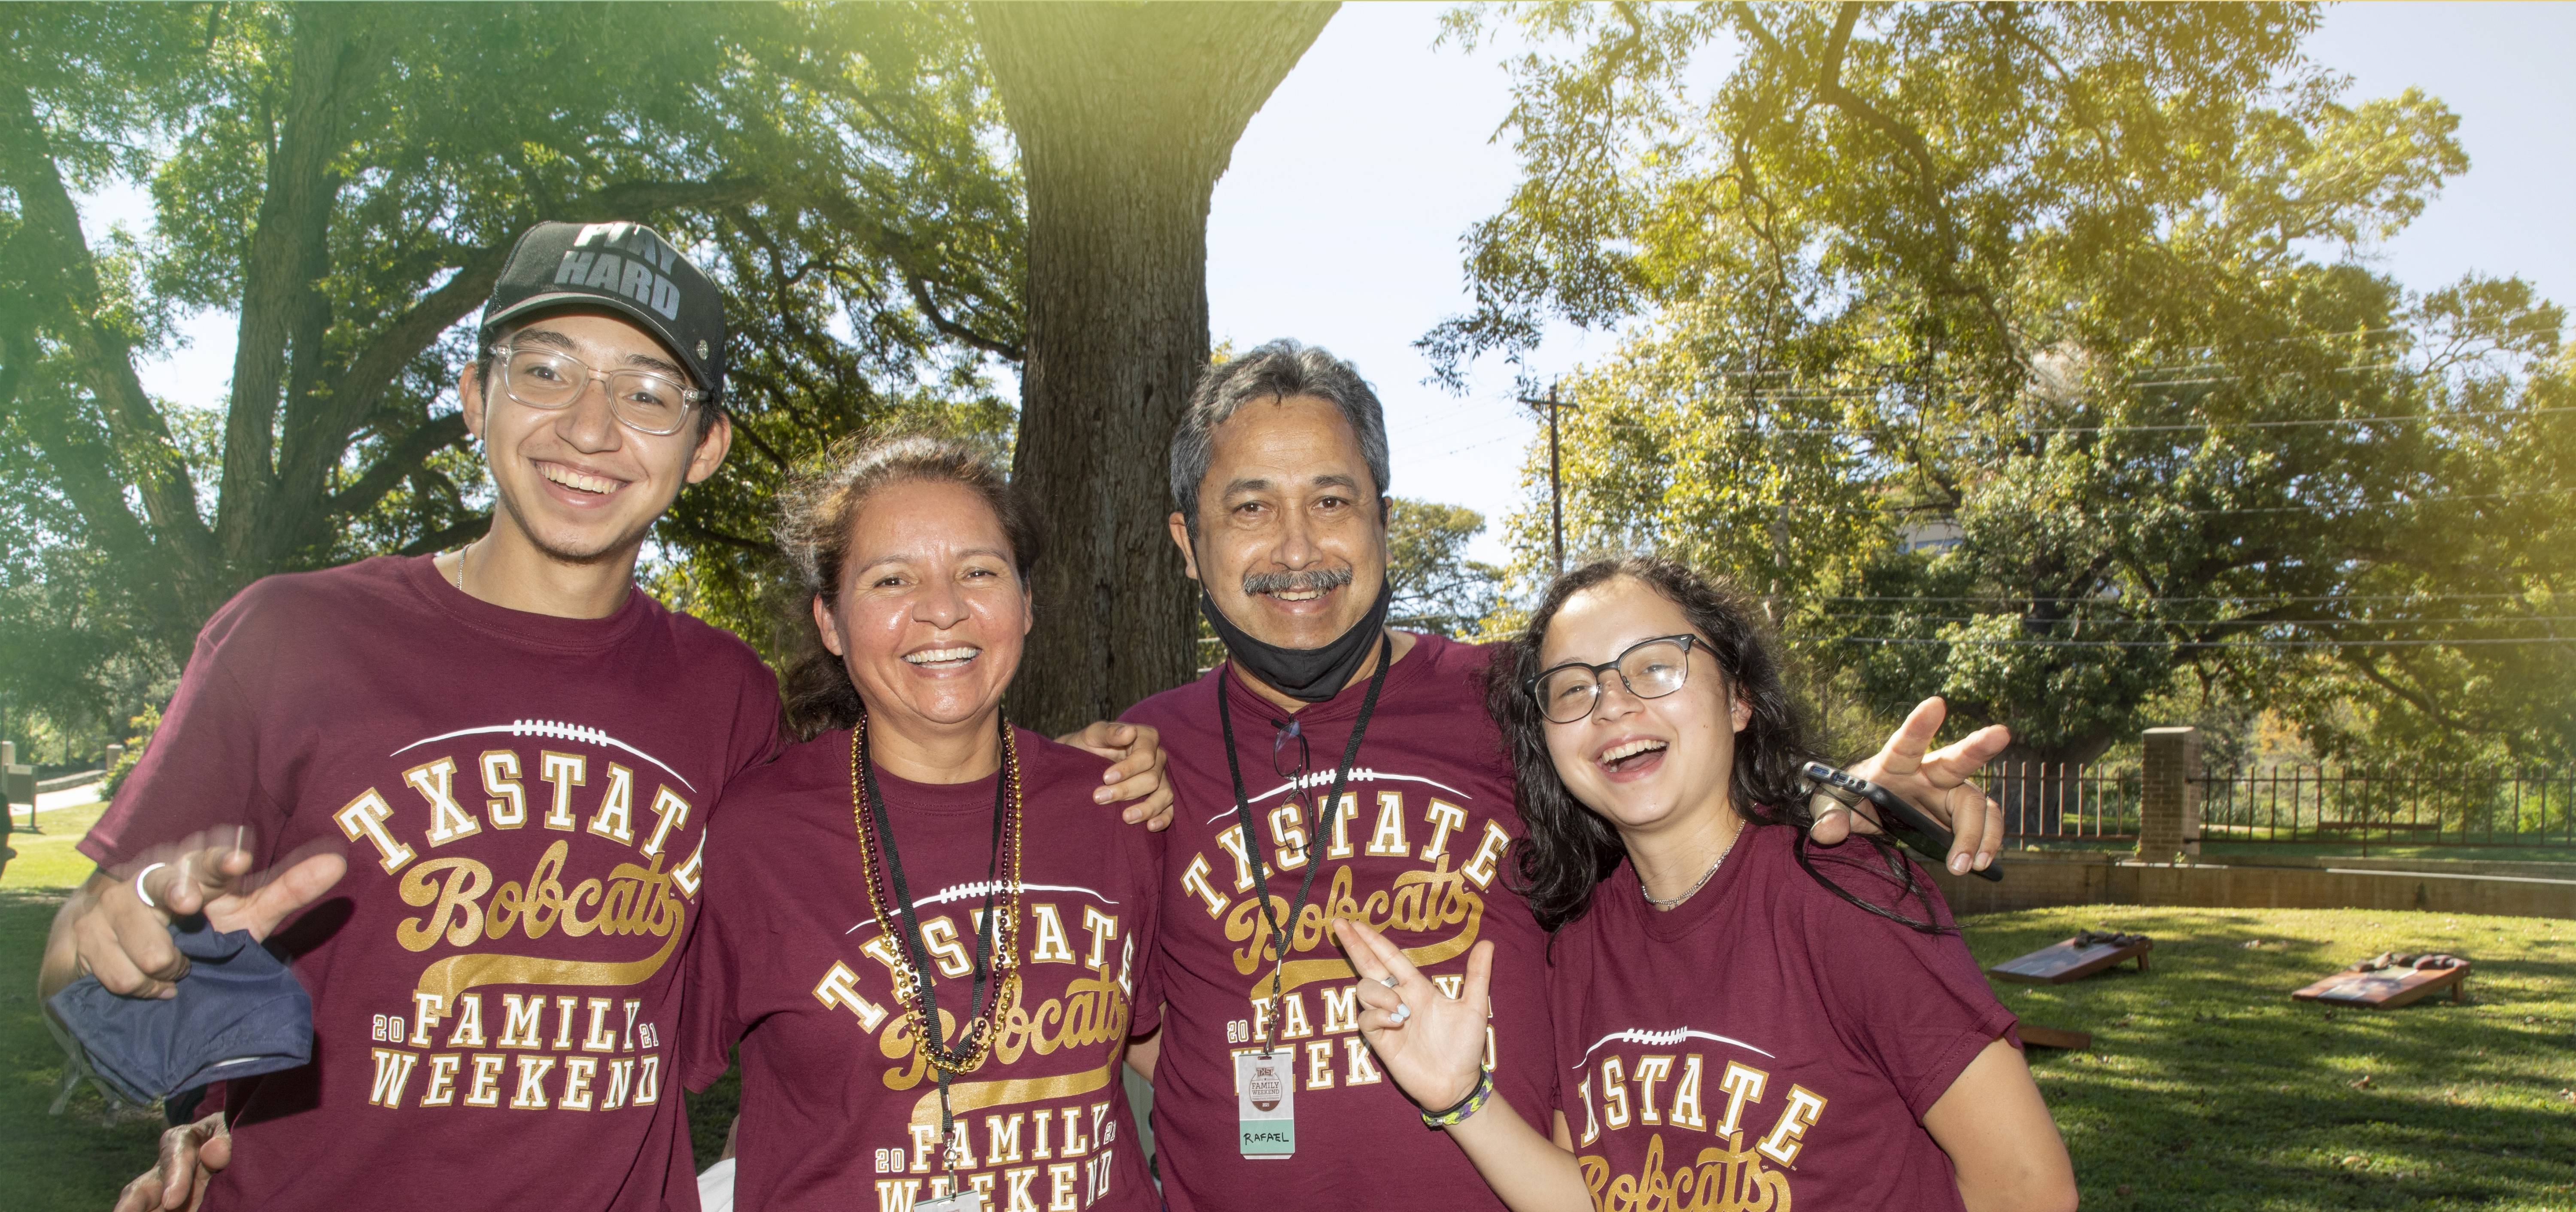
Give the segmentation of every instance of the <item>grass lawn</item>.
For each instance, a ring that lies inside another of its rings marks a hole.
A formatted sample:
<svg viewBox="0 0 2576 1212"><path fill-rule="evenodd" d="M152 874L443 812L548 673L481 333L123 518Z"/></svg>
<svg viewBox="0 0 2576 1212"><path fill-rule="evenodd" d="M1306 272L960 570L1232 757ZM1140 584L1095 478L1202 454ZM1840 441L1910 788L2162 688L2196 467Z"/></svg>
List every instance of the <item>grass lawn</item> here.
<svg viewBox="0 0 2576 1212"><path fill-rule="evenodd" d="M152 1161L161 1125L158 1113L109 1114L105 1101L84 1085L60 1118L46 1114L59 1078L62 1056L43 1023L33 983L45 934L66 891L87 877L94 866L72 846L105 807L97 804L41 814L42 835L13 830L8 843L17 853L0 876L0 1208L19 1210L75 1209L105 1212L124 1183Z"/></svg>
<svg viewBox="0 0 2576 1212"><path fill-rule="evenodd" d="M2124 969L2058 988L1998 984L2008 1005L2032 1023L2094 1032L2089 1053L2036 1052L2034 1070L2071 1148L2087 1209L2576 1208L2576 921L2355 910L2219 910L2086 906L1975 916L1963 924L1980 963L1994 964L2091 926L2146 933L2157 940L2149 974ZM2333 1010L2291 1001L2286 993L2353 960L2386 950L2454 952L2474 960L2467 1005L2428 1001L2397 1011Z"/></svg>
<svg viewBox="0 0 2576 1212"><path fill-rule="evenodd" d="M2576 1208L2576 926L2573 921L2368 911L2248 911L2091 906L1979 916L1964 923L1978 960L1989 965L2094 925L2144 932L2157 938L2151 973L2117 972L2059 988L2000 985L2006 1002L2032 1023L2094 1032L2095 1049L2084 1053L2036 1052L2034 1069L2070 1143L2087 1209L2481 1208L2502 1211ZM46 814L47 836L12 835L20 856L0 879L0 974L0 1037L0 1210L101 1210L152 1158L158 1119L108 1116L96 1094L83 1090L64 1117L47 1116L60 1058L40 1019L31 981L43 937L62 895L90 869L69 847L96 810ZM2429 1002L2395 1012L2331 1011L2289 1001L2286 992L2357 957L2389 950L2448 950L2474 959L2468 1005ZM690 1103L701 1163L712 1160L734 1107L733 1077Z"/></svg>
<svg viewBox="0 0 2576 1212"><path fill-rule="evenodd" d="M28 891L69 890L88 878L95 865L75 849L75 844L106 809L103 802L46 812L40 815L41 834L30 834L21 826L11 831L6 844L17 853L0 875L0 889Z"/></svg>

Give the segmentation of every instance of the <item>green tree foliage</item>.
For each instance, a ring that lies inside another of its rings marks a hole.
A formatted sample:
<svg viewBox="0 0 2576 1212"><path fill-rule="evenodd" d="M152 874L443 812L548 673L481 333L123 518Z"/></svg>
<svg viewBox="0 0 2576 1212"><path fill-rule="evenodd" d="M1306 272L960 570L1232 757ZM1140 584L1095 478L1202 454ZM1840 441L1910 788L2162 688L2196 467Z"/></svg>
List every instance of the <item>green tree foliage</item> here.
<svg viewBox="0 0 2576 1212"><path fill-rule="evenodd" d="M0 30L0 500L0 659L32 653L84 670L117 653L170 671L212 608L254 577L379 553L437 551L480 533L485 489L451 392L472 351L470 324L516 234L540 219L650 221L727 283L740 332L727 402L739 424L732 474L687 495L662 532L664 568L728 623L755 613L768 495L788 469L844 434L898 416L941 416L983 435L1005 432L1010 414L982 375L989 359L1019 356L1023 270L1019 183L979 61L955 14L920 5L227 5L31 6ZM202 307L237 312L240 338L222 411L190 413L144 392L135 367L169 346L173 318ZM73 198L123 181L149 188L156 228L149 234L85 231ZM106 719L133 712L91 679L44 676Z"/></svg>
<svg viewBox="0 0 2576 1212"><path fill-rule="evenodd" d="M1568 386L1586 407L1568 419L1569 529L1593 549L1661 546L1757 591L1816 663L1884 714L1935 690L1971 719L2013 723L2023 757L2085 761L2132 733L2177 679L2295 712L2328 747L2560 757L2576 751L2575 649L2551 642L2576 567L2563 502L2576 445L2559 311L2516 280L2481 280L2412 298L2356 255L2416 216L2443 177L2465 169L2452 113L2421 93L2364 101L2299 52L2316 13L2287 6L1546 5L1464 13L1452 31L1471 42L1507 22L1541 47L1510 60L1517 104L1507 124L1525 171L1505 209L1470 233L1468 267L1477 305L1423 341L1453 375L1479 355L1527 350L1550 318L1628 329L1620 353ZM1544 550L1544 510L1511 521L1522 551Z"/></svg>
<svg viewBox="0 0 2576 1212"><path fill-rule="evenodd" d="M1389 615L1391 625L1457 638L1471 636L1499 604L1503 570L1468 558L1465 548L1485 526L1484 516L1470 508L1391 496L1389 522L1389 577L1393 592Z"/></svg>

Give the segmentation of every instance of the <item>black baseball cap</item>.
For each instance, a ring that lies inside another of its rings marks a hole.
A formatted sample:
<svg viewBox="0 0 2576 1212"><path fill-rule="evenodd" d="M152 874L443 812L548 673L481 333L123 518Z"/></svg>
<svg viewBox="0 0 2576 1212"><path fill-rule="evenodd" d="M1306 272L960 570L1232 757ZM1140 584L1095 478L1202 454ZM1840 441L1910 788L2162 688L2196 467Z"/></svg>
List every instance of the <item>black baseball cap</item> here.
<svg viewBox="0 0 2576 1212"><path fill-rule="evenodd" d="M485 308L479 331L481 342L488 344L499 325L543 311L573 306L601 307L631 319L656 336L680 361L712 401L722 398L727 336L721 291L705 274L650 227L630 222L580 223L548 221L524 232L504 265Z"/></svg>

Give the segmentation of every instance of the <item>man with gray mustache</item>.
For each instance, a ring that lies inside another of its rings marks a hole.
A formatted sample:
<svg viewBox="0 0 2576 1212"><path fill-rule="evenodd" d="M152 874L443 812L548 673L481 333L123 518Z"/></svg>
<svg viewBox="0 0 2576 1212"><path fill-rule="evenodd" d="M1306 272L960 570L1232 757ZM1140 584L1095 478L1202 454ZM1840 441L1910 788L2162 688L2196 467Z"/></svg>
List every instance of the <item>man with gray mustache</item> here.
<svg viewBox="0 0 2576 1212"><path fill-rule="evenodd" d="M1305 572L1250 572L1243 577L1244 590L1247 596L1267 594L1277 595L1286 600L1304 600L1308 597L1317 596L1353 582L1356 575L1350 568L1334 568Z"/></svg>
<svg viewBox="0 0 2576 1212"><path fill-rule="evenodd" d="M1483 701L1488 648L1388 627L1387 446L1379 401L1353 367L1324 351L1283 339L1207 371L1171 444L1172 533L1228 659L1199 680L1140 702L1123 717L1162 731L1178 810L1167 844L1159 952L1166 998L1162 1031L1130 1048L1130 1062L1155 1080L1152 1127L1166 1199L1172 1209L1379 1208L1502 1208L1460 1151L1422 1128L1415 1107L1387 1086L1357 1028L1356 975L1330 940L1329 922L1348 916L1387 932L1415 964L1454 994L1475 941L1497 944L1486 1063L1515 1108L1544 1110L1556 1102L1542 932L1505 877L1510 846L1520 834L1510 761ZM1995 728L1926 755L1941 715L1936 699L1918 710L1858 772L1958 821L1952 870L1990 865L2000 837L2000 813L1965 777L2008 740ZM1840 810L1819 819L1816 841L1840 842L1853 820Z"/></svg>

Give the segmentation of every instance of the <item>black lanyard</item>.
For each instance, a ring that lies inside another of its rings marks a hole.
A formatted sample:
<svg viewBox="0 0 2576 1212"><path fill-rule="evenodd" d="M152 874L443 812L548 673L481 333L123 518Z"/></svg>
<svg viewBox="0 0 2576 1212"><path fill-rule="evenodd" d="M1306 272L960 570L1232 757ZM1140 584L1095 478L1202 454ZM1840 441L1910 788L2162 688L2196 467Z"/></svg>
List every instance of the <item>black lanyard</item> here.
<svg viewBox="0 0 2576 1212"><path fill-rule="evenodd" d="M887 913L898 920L886 923L899 938L920 999L918 1022L921 1037L917 1041L936 1076L941 1102L941 1149L945 1159L953 1126L949 1105L949 1070L936 1060L950 1059L938 1012L935 977L922 942L918 916L909 893L886 804L874 778L864 721L855 738L864 797L883 856L893 894ZM997 920L994 897L999 890L999 863L1011 785L1009 723L1001 721L1004 768L998 769L992 838L967 1011L982 1005ZM970 1039L977 1023L971 1017L959 1023Z"/></svg>
<svg viewBox="0 0 2576 1212"><path fill-rule="evenodd" d="M1264 1042L1264 1056L1277 1052L1282 974L1289 952L1288 932L1271 914L1268 885L1269 873L1262 857L1263 841L1255 826L1241 774L1225 687L1219 684L1218 712L1240 824L1245 833L1244 850L1256 875L1256 892L1264 925L1271 934L1275 951L1270 1010ZM1382 639L1378 668L1373 672L1326 802L1328 812L1338 812L1346 780L1356 758L1393 659L1391 639ZM1307 870L1286 920L1291 926L1299 921L1322 863L1321 832L1327 813L1316 813L1310 823L1301 812L1299 823L1306 833L1305 851ZM1302 792L1304 788L1291 786L1291 792Z"/></svg>

